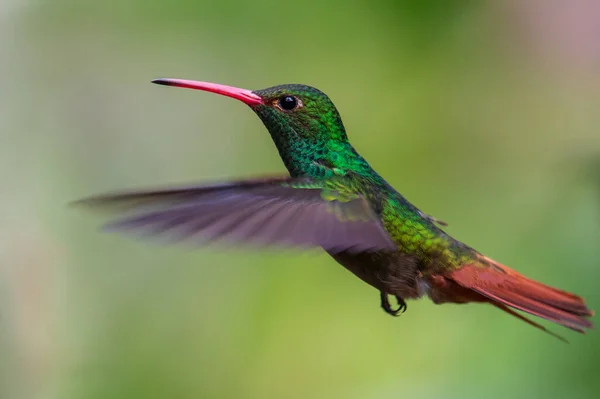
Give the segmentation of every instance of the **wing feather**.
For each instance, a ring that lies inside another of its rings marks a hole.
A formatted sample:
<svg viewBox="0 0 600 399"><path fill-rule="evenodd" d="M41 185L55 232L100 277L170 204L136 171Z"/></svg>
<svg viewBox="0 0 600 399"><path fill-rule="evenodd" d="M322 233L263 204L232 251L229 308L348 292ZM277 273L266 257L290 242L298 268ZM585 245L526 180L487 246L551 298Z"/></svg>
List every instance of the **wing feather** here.
<svg viewBox="0 0 600 399"><path fill-rule="evenodd" d="M260 246L322 247L331 252L349 251L354 252L394 250L394 245L367 199L352 188L352 181L333 180L295 179L281 178L240 181L209 186L189 187L141 192L133 192L93 197L77 202L84 205L117 210L125 215L106 225L108 231L139 233L152 236L166 235L199 243L214 241L232 244L245 243Z"/></svg>

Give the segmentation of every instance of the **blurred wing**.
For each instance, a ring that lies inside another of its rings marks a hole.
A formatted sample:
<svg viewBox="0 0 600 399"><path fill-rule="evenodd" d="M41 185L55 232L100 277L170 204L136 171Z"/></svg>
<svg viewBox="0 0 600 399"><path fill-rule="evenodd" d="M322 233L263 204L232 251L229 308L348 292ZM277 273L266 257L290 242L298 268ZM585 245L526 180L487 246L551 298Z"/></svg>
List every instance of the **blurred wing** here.
<svg viewBox="0 0 600 399"><path fill-rule="evenodd" d="M443 227L447 227L448 225L449 224L432 216L419 211L420 216L421 216L426 219L427 219L431 222Z"/></svg>
<svg viewBox="0 0 600 399"><path fill-rule="evenodd" d="M119 210L127 214L106 226L108 230L115 231L144 233L151 236L166 235L178 239L192 239L200 243L215 241L233 244L246 243L261 246L321 247L331 252L351 251L358 252L396 249L367 200L360 195L352 191L350 182L340 178L328 180L296 179L286 178L241 181L215 185L118 194L94 197L78 201L78 204Z"/></svg>

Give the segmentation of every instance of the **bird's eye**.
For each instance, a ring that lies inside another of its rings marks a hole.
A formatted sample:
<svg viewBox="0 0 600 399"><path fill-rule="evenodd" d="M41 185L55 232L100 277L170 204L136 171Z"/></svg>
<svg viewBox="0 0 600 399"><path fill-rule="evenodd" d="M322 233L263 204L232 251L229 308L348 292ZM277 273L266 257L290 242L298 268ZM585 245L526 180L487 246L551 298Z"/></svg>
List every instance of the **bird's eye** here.
<svg viewBox="0 0 600 399"><path fill-rule="evenodd" d="M279 100L279 105L281 109L288 111L290 111L294 109L298 106L298 101L295 97L291 96L282 96Z"/></svg>

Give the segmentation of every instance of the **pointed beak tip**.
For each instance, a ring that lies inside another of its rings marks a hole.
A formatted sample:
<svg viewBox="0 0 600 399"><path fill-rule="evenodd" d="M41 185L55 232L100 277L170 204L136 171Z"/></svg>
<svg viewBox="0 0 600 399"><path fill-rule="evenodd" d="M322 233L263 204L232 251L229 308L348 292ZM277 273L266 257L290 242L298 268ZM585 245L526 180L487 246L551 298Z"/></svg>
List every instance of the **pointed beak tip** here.
<svg viewBox="0 0 600 399"><path fill-rule="evenodd" d="M167 79L163 78L159 78L151 81L151 83L152 83L160 85L164 85L169 86L173 84Z"/></svg>

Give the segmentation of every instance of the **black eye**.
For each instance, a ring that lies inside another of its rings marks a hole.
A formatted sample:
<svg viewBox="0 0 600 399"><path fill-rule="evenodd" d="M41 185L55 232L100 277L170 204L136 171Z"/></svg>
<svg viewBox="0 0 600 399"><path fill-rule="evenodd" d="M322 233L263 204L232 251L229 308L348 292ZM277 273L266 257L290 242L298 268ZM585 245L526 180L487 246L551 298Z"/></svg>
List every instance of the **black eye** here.
<svg viewBox="0 0 600 399"><path fill-rule="evenodd" d="M279 100L279 104L282 109L287 111L291 111L297 107L298 102L296 98L292 96L282 96Z"/></svg>

